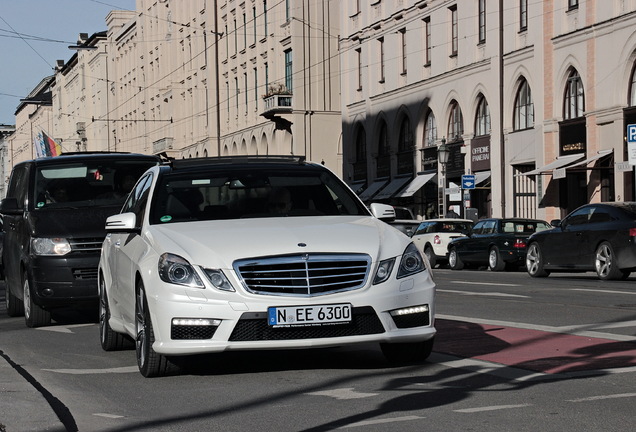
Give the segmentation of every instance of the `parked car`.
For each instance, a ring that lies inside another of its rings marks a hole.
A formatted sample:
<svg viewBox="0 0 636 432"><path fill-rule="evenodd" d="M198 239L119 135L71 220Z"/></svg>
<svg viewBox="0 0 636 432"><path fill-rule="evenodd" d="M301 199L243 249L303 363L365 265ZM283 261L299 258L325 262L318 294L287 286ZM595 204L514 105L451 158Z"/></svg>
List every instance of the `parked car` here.
<svg viewBox="0 0 636 432"><path fill-rule="evenodd" d="M575 272L596 271L598 278L602 280L625 279L636 269L636 202L609 202L607 203L587 204L575 210L562 220L553 222L553 229L534 234L529 238L526 265L528 273L534 277L546 277L553 271L566 272Z"/></svg>
<svg viewBox="0 0 636 432"><path fill-rule="evenodd" d="M518 266L525 263L527 241L531 234L551 228L550 224L544 220L513 218L491 218L481 220L475 223L468 236L452 240L448 246L449 255L448 259L450 267L454 270L462 269L466 265L487 265L491 271L503 271L507 265Z"/></svg>
<svg viewBox="0 0 636 432"><path fill-rule="evenodd" d="M98 298L97 270L102 242L106 234L104 227L106 217L118 212L128 192L136 180L146 169L159 163L160 159L156 156L122 153L68 153L57 157L47 157L22 162L14 166L9 182L7 197L0 202L0 211L4 219L4 251L2 261L6 284L6 309L9 316L24 315L27 327L37 327L49 325L51 321L51 311L59 307L92 308L97 312Z"/></svg>
<svg viewBox="0 0 636 432"><path fill-rule="evenodd" d="M461 237L465 237L469 232L473 224L471 220L466 219L444 218L432 219L421 222L412 237L413 241L416 245L425 255L433 268L438 264L446 263L448 260L448 243L452 240Z"/></svg>
<svg viewBox="0 0 636 432"><path fill-rule="evenodd" d="M151 169L142 176L119 214L108 218L99 269L100 297L100 337L102 349L109 351L123 348L134 339L139 370L145 378L179 371L178 356L225 351L321 347L377 342L390 361L422 361L431 353L434 336L434 283L427 262L411 240L374 216L337 176L320 164L309 163L298 157L252 157L248 159L222 157L178 160ZM371 204L374 214L395 215L392 206Z"/></svg>

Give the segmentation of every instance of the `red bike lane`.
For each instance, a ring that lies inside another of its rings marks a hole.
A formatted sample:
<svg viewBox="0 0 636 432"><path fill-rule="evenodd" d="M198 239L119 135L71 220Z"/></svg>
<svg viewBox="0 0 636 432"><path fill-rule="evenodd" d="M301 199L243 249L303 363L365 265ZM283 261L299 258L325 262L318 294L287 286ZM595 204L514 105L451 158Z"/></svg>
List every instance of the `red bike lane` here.
<svg viewBox="0 0 636 432"><path fill-rule="evenodd" d="M433 351L459 357L476 359L543 373L556 374L636 366L636 336L633 342L619 341L608 339L573 335L535 330L441 319L436 319L435 326L438 331Z"/></svg>

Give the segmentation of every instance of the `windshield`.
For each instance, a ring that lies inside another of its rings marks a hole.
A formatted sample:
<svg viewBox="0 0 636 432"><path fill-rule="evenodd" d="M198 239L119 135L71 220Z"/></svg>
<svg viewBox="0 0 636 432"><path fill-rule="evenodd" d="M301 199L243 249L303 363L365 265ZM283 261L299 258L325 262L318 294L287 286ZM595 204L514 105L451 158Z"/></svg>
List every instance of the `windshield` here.
<svg viewBox="0 0 636 432"><path fill-rule="evenodd" d="M367 210L343 183L328 171L308 169L284 171L268 169L252 169L248 171L218 172L175 172L163 176L156 190L150 215L150 224L161 224L173 222L226 219L272 217L334 215L369 215Z"/></svg>
<svg viewBox="0 0 636 432"><path fill-rule="evenodd" d="M35 199L34 208L40 209L113 205L122 205L127 195L143 172L152 166L156 165L156 162L148 161L91 160L86 162L78 161L56 165L47 165L38 167L35 174Z"/></svg>

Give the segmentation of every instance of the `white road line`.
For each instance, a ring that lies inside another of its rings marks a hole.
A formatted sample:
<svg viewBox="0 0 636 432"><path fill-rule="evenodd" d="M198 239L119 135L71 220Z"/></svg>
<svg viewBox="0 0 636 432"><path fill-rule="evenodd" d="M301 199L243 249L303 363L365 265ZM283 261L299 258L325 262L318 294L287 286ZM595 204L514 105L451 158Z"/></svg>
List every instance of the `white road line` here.
<svg viewBox="0 0 636 432"><path fill-rule="evenodd" d="M636 397L636 393L626 393L624 394L618 394L598 396L595 396L583 398L568 400L565 401L570 402L574 402L576 403L581 402L594 401L612 399L625 398L629 398Z"/></svg>
<svg viewBox="0 0 636 432"><path fill-rule="evenodd" d="M103 413L95 413L92 415L96 416L108 418L114 418L112 419L120 418L124 418L124 416L111 414Z"/></svg>
<svg viewBox="0 0 636 432"><path fill-rule="evenodd" d="M503 378L510 381L524 382L551 379L555 379L567 376L567 374L550 374L531 371L524 369L516 368L512 366L480 360L468 358L460 358L443 354L433 353L429 359L435 363L450 368L467 370L473 373L487 374Z"/></svg>
<svg viewBox="0 0 636 432"><path fill-rule="evenodd" d="M126 373L138 372L138 366L128 366L130 367L125 367L102 369L41 369L45 371L63 374L77 375L98 374Z"/></svg>
<svg viewBox="0 0 636 432"><path fill-rule="evenodd" d="M610 293L621 294L636 295L636 291L627 291L607 290L589 289L577 288L573 288L572 291L583 291L601 293Z"/></svg>
<svg viewBox="0 0 636 432"><path fill-rule="evenodd" d="M441 314L436 314L436 318L468 322L478 324L484 324L498 326L518 328L573 335L607 339L617 341L634 341L635 337L632 335L624 335L593 331L593 329L602 328L606 325L614 325L618 323L596 323L577 326L549 326L507 321L490 320L468 317L464 317Z"/></svg>
<svg viewBox="0 0 636 432"><path fill-rule="evenodd" d="M490 411L509 409L523 408L528 407L533 405L531 404L520 404L518 405L507 405L491 406L485 407L473 408L454 410L455 412L464 413L472 413Z"/></svg>
<svg viewBox="0 0 636 432"><path fill-rule="evenodd" d="M520 295L503 293L495 292L477 292L463 291L455 290L437 289L437 292L449 293L465 295L470 296L487 296L504 297L527 298L531 298L528 296Z"/></svg>
<svg viewBox="0 0 636 432"><path fill-rule="evenodd" d="M317 392L307 393L308 395L323 396L332 397L339 400L344 400L365 398L370 397L377 396L377 393L363 393L354 391L354 388L342 388L340 389L336 389L324 391Z"/></svg>
<svg viewBox="0 0 636 432"><path fill-rule="evenodd" d="M465 281L461 281L457 280L459 281L452 281L449 283L458 284L464 284L477 285L498 286L518 287L523 285L517 284L503 283L481 282Z"/></svg>
<svg viewBox="0 0 636 432"><path fill-rule="evenodd" d="M36 330L55 332L64 333L73 333L71 329L76 328L91 326L94 326L94 324L77 324L75 325L58 326L40 327L36 328Z"/></svg>
<svg viewBox="0 0 636 432"><path fill-rule="evenodd" d="M358 422L349 424L338 429L345 429L353 427L360 427L380 424L384 424L397 422L410 421L423 419L426 417L416 416L403 416L405 417L400 417L384 419L371 420Z"/></svg>

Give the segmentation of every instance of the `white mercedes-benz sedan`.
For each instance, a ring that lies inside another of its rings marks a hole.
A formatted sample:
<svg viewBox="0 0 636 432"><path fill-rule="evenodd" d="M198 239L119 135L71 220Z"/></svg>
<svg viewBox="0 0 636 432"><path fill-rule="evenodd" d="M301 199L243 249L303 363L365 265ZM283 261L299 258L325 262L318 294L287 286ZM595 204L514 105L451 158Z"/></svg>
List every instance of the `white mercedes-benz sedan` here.
<svg viewBox="0 0 636 432"><path fill-rule="evenodd" d="M120 213L108 218L99 268L100 306L100 341L106 352L135 345L139 370L146 378L179 372L179 356L235 350L284 349L337 346L359 343L378 342L389 362L423 361L430 355L435 337L434 310L435 285L429 263L408 237L374 216L348 187L323 165L305 162L303 157L270 157L177 159L148 170L135 185ZM390 206L376 205L377 211L393 212Z"/></svg>

